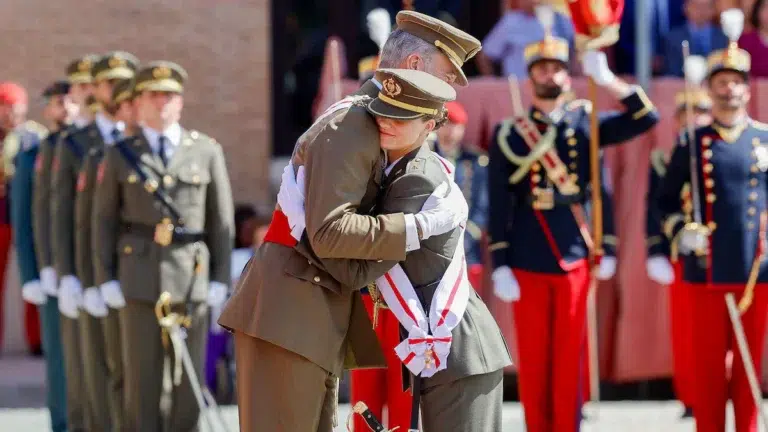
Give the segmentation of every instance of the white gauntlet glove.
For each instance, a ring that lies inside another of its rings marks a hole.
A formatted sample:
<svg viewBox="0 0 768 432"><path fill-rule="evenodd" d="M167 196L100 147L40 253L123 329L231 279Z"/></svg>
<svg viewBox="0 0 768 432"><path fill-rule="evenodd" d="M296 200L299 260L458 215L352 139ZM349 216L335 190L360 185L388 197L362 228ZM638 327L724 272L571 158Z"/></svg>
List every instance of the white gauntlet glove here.
<svg viewBox="0 0 768 432"><path fill-rule="evenodd" d="M425 240L432 236L447 233L466 221L468 217L468 206L465 198L460 188L453 182L444 182L437 187L424 204L420 212L414 215L416 220L422 231L421 240Z"/></svg>
<svg viewBox="0 0 768 432"><path fill-rule="evenodd" d="M43 290L47 295L55 297L58 295L57 279L57 275L55 270L51 267L46 267L40 270L40 283Z"/></svg>
<svg viewBox="0 0 768 432"><path fill-rule="evenodd" d="M79 314L79 308L81 307L83 298L83 291L79 280L74 275L68 275L61 278L61 283L59 287L59 309L62 314L63 315L71 319L76 319Z"/></svg>
<svg viewBox="0 0 768 432"><path fill-rule="evenodd" d="M653 281L662 285L668 285L674 282L674 269L665 255L653 255L647 259L646 264L647 276Z"/></svg>
<svg viewBox="0 0 768 432"><path fill-rule="evenodd" d="M44 305L47 301L47 294L45 293L39 280L33 280L27 282L23 284L22 289L22 298L27 302L34 305Z"/></svg>
<svg viewBox="0 0 768 432"><path fill-rule="evenodd" d="M604 52L593 50L588 50L583 55L582 59L583 67L583 71L586 76L590 77L599 85L606 85L611 83L617 78L609 68L606 55Z"/></svg>
<svg viewBox="0 0 768 432"><path fill-rule="evenodd" d="M102 318L108 316L108 308L98 287L90 287L85 289L83 297L83 307L88 314L97 318Z"/></svg>
<svg viewBox="0 0 768 432"><path fill-rule="evenodd" d="M290 163L284 168L280 187L277 197L277 201L282 211L286 215L291 231L292 237L298 241L300 240L306 225L306 219L304 207L305 201L305 171L303 166L300 166L295 178L292 163Z"/></svg>
<svg viewBox="0 0 768 432"><path fill-rule="evenodd" d="M512 271L508 266L501 266L493 271L492 276L494 293L498 298L507 303L516 301L520 299L520 289L519 284Z"/></svg>
<svg viewBox="0 0 768 432"><path fill-rule="evenodd" d="M616 257L610 256L604 256L600 259L600 263L596 273L596 279L603 281L609 280L615 275L617 267L617 261Z"/></svg>
<svg viewBox="0 0 768 432"><path fill-rule="evenodd" d="M104 283L99 287L102 296L106 304L113 309L120 309L126 306L126 302L123 295L119 281L113 280Z"/></svg>

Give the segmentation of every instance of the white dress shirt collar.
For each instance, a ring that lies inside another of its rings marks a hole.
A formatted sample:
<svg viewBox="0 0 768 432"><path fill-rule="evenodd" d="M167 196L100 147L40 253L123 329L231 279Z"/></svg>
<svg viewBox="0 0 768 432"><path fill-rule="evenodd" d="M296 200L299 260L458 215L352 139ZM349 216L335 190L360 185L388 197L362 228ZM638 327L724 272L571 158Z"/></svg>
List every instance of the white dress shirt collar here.
<svg viewBox="0 0 768 432"><path fill-rule="evenodd" d="M95 115L95 122L98 129L103 139L106 144L114 144L114 138L112 134L114 129L117 128L121 134L124 132L125 126L124 122L115 122L106 117L103 113L100 112Z"/></svg>
<svg viewBox="0 0 768 432"><path fill-rule="evenodd" d="M166 152L170 152L174 148L178 146L181 142L182 130L179 123L174 123L163 131L161 132L147 126L142 126L143 132L150 146L155 153L159 150L159 139L161 134L167 138L171 148L166 148Z"/></svg>

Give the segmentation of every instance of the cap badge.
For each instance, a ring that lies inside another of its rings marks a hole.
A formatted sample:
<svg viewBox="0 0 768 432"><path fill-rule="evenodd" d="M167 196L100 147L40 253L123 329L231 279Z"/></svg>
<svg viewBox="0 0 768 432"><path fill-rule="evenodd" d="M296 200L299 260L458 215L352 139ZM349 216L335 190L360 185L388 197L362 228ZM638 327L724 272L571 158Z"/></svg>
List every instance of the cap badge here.
<svg viewBox="0 0 768 432"><path fill-rule="evenodd" d="M109 59L109 67L111 68L115 68L120 67L125 65L126 63L125 59L118 57L113 57Z"/></svg>
<svg viewBox="0 0 768 432"><path fill-rule="evenodd" d="M383 90L387 95L391 97L395 97L401 94L402 90L401 86L392 78L387 78L382 84Z"/></svg>
<svg viewBox="0 0 768 432"><path fill-rule="evenodd" d="M92 64L90 60L82 60L78 65L77 67L79 72L86 72L90 70L92 66Z"/></svg>
<svg viewBox="0 0 768 432"><path fill-rule="evenodd" d="M171 75L171 71L168 67L160 66L162 67L157 67L153 70L152 74L155 79L166 79L170 77Z"/></svg>

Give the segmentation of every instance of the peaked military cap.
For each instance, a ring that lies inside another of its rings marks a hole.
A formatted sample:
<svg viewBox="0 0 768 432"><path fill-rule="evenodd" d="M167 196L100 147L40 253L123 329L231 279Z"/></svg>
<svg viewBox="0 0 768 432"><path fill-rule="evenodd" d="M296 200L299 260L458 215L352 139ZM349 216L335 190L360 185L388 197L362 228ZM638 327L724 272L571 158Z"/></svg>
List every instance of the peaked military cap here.
<svg viewBox="0 0 768 432"><path fill-rule="evenodd" d="M691 92L690 96L692 109L701 110L710 110L712 106L712 101L707 91L700 89ZM679 112L686 109L686 91L681 91L676 94L675 98L676 110Z"/></svg>
<svg viewBox="0 0 768 432"><path fill-rule="evenodd" d="M133 77L140 61L132 54L122 51L113 51L101 57L96 63L93 68L92 73L94 81L98 81L114 79L129 79Z"/></svg>
<svg viewBox="0 0 768 432"><path fill-rule="evenodd" d="M560 38L547 35L544 39L527 45L524 50L524 57L528 70L537 62L547 60L562 62L566 67L569 60L569 45L567 40Z"/></svg>
<svg viewBox="0 0 768 432"><path fill-rule="evenodd" d="M708 68L708 72L707 76L711 78L715 74L722 71L733 71L742 74L746 80L751 68L751 57L748 52L738 47L736 43L731 42L727 48L716 51L710 54L707 59Z"/></svg>
<svg viewBox="0 0 768 432"><path fill-rule="evenodd" d="M440 79L422 71L401 69L378 69L375 74L376 80L381 83L382 87L377 97L368 104L367 110L375 115L395 119L415 119L426 115L439 116L444 112L444 103L455 99L457 93L450 85Z"/></svg>
<svg viewBox="0 0 768 432"><path fill-rule="evenodd" d="M120 104L121 102L126 101L133 99L134 95L134 79L122 79L115 84L113 88L112 98L112 102L116 105Z"/></svg>
<svg viewBox="0 0 768 432"><path fill-rule="evenodd" d="M87 83L91 83L93 79L92 72L92 68L99 59L99 56L95 54L88 54L71 62L66 69L67 78L70 84Z"/></svg>
<svg viewBox="0 0 768 432"><path fill-rule="evenodd" d="M64 80L57 80L46 88L43 92L42 96L45 98L48 98L59 95L65 95L69 93L70 85L68 81Z"/></svg>
<svg viewBox="0 0 768 432"><path fill-rule="evenodd" d="M462 69L463 65L481 50L481 42L469 34L442 21L424 14L412 11L400 11L396 17L397 28L413 35L434 45L444 53L457 69L457 83L461 86L467 86L467 79Z"/></svg>
<svg viewBox="0 0 768 432"><path fill-rule="evenodd" d="M155 61L150 63L136 74L135 81L135 93L140 93L144 91L154 91L178 93L183 93L183 85L188 76L186 71L179 65L175 63L166 61Z"/></svg>

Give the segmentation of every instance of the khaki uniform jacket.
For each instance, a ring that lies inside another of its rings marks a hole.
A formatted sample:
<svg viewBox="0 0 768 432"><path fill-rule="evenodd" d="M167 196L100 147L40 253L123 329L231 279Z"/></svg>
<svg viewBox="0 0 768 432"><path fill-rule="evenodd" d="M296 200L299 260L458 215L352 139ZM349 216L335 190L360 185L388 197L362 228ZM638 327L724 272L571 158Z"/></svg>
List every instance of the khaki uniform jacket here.
<svg viewBox="0 0 768 432"><path fill-rule="evenodd" d="M93 207L92 246L95 269L95 283L99 285L112 280L119 280L125 299L155 303L162 291L169 291L173 303L183 303L189 300L202 303L206 298L210 281L230 284L231 251L234 237L234 214L231 188L222 147L213 139L195 131L183 130L181 142L175 150L166 168L159 157L154 153L143 133L120 142L133 150L150 178L145 185L133 168L125 160L116 145L106 147L104 158L98 168ZM169 216L167 211L146 188L163 187L183 218L187 230L205 233L205 241L185 244L173 243L165 247L155 243L152 235L126 231L126 223L153 227ZM195 257L198 253L201 260L200 272L195 274Z"/></svg>
<svg viewBox="0 0 768 432"><path fill-rule="evenodd" d="M306 171L306 232L298 245L292 248L270 243L263 245L248 265L232 297L223 310L219 322L222 326L267 341L304 357L332 373L340 374L343 368L384 367L385 361L358 291L405 258L405 221L402 213L372 217L364 215L373 209L381 185L383 169L378 129L373 118L360 103L314 124L299 140L292 158L295 168L304 164ZM379 91L369 80L356 95L374 97Z"/></svg>
<svg viewBox="0 0 768 432"><path fill-rule="evenodd" d="M76 273L75 222L75 205L77 182L84 160L92 148L97 148L105 144L96 124L92 123L64 137L56 147L52 167L51 199L52 203L51 223L52 255L54 266L59 276L75 275L81 277ZM89 284L82 287L87 288Z"/></svg>
<svg viewBox="0 0 768 432"><path fill-rule="evenodd" d="M472 289L467 308L459 324L452 332L453 339L446 369L423 381L426 388L449 383L465 377L493 372L512 364L511 358L506 343L494 318L477 293ZM402 212L417 213L438 185L449 180L437 156L425 144L396 162L383 184L384 189L377 212L386 213ZM459 228L448 233L431 237L421 242L420 249L410 252L405 260L400 264L414 287L424 309L428 313L436 289L450 263L460 238ZM401 328L402 335L406 336L405 331Z"/></svg>
<svg viewBox="0 0 768 432"><path fill-rule="evenodd" d="M77 192L75 202L75 266L78 277L84 288L95 286L94 267L92 248L92 228L93 202L97 170L104 153L104 147L94 145L86 157L79 175L77 185Z"/></svg>

